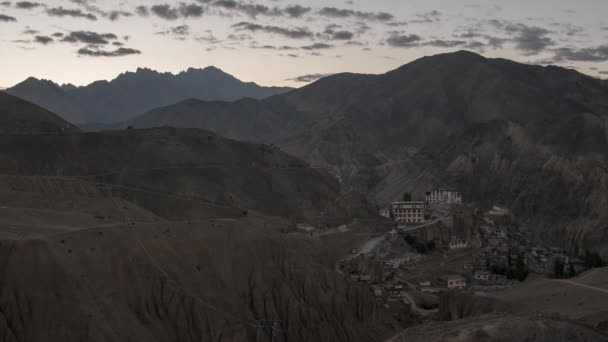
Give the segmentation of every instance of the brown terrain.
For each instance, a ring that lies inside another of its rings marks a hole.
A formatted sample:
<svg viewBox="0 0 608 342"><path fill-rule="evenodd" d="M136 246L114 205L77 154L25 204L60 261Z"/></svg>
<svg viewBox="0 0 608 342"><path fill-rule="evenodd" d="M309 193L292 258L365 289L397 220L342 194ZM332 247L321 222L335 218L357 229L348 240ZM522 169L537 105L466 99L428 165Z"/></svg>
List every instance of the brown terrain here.
<svg viewBox="0 0 608 342"><path fill-rule="evenodd" d="M372 222L365 200L353 194L341 194L338 182L332 176L270 146L236 142L202 130L172 128L91 133L58 131L30 133L29 128L5 119L7 134L0 135L0 253L2 262L0 288L0 341L259 341L382 341L402 326L376 302L364 286L349 281L334 270L337 260L371 235L384 233L383 224L354 224L350 233L315 239L296 231L295 223L324 224L350 223L355 217ZM29 123L33 128L58 118L51 116L38 125L34 116ZM10 108L2 118L20 114L21 109ZM34 113L39 108L25 103Z"/></svg>
<svg viewBox="0 0 608 342"><path fill-rule="evenodd" d="M502 59L488 59L473 53L462 51L423 58L382 75L341 74L325 78L305 87L260 101L244 100L233 103L191 100L151 111L131 121L137 127L175 126L204 128L235 139L273 143L296 156L329 170L341 180L344 185L365 191L371 201L382 206L400 198L406 190L420 198L430 188L443 186L457 189L464 194L466 201L486 206L497 204L513 209L518 217L529 219L528 226L546 240L571 248L594 249L608 257L608 219L606 215L608 174L606 169L608 145L608 87L606 82L561 67L525 65Z"/></svg>
<svg viewBox="0 0 608 342"><path fill-rule="evenodd" d="M411 190L418 197L431 186L453 185L480 208L498 204L510 207L534 236L607 253L606 179L606 84L566 69L533 67L462 52L423 59L384 75L337 75L298 90L261 101L246 99L234 103L189 101L150 112L130 124L146 128L84 133L54 114L0 92L0 341L216 341L220 342L255 341L608 341L608 269L596 269L565 281L534 276L504 292L428 295L411 288L407 294L413 310L399 312L375 298L365 283L352 280L339 270L340 261L358 259L392 228L388 221L379 219L373 204L385 204ZM434 239L442 249L454 233L472 242L469 249L432 253L406 271L406 282L463 272L480 243L478 209L462 207L453 213L451 222L438 221L412 234L423 241ZM327 228L318 237L297 228L299 224ZM411 250L402 239L387 248ZM437 309L420 308L434 301Z"/></svg>

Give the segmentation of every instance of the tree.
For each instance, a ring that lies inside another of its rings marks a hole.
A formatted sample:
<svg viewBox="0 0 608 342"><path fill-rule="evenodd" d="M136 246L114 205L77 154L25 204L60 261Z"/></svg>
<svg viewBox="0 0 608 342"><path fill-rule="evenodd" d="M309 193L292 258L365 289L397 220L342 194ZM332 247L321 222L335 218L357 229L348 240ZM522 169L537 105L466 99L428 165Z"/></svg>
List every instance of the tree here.
<svg viewBox="0 0 608 342"><path fill-rule="evenodd" d="M403 201L408 202L412 201L412 194L408 192L405 192L403 196Z"/></svg>
<svg viewBox="0 0 608 342"><path fill-rule="evenodd" d="M593 268L597 268L601 267L605 264L604 263L600 255L596 252L591 252L587 250L585 252L584 260L585 270L589 270Z"/></svg>
<svg viewBox="0 0 608 342"><path fill-rule="evenodd" d="M555 258L553 264L553 272L554 278L560 279L564 277L564 261L560 258Z"/></svg>
<svg viewBox="0 0 608 342"><path fill-rule="evenodd" d="M574 266L572 262L570 262L569 265L568 277L571 278L575 276L576 276L576 272Z"/></svg>

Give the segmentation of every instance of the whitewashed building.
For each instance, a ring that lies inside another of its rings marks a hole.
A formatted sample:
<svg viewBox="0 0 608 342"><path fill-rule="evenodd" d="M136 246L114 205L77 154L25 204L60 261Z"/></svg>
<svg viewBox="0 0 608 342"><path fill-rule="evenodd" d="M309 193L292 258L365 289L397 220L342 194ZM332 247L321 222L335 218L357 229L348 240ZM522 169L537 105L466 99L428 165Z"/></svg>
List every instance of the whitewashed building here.
<svg viewBox="0 0 608 342"><path fill-rule="evenodd" d="M460 249L469 247L469 244L467 240L453 238L450 242L449 244L449 248L452 249Z"/></svg>
<svg viewBox="0 0 608 342"><path fill-rule="evenodd" d="M449 189L438 188L426 193L425 202L430 205L437 203L458 204L462 204L462 196L458 191Z"/></svg>
<svg viewBox="0 0 608 342"><path fill-rule="evenodd" d="M398 222L409 224L414 223L424 223L424 216L425 202L393 202L391 210L393 218Z"/></svg>
<svg viewBox="0 0 608 342"><path fill-rule="evenodd" d="M463 277L458 275L449 275L442 278L443 283L444 287L448 288L449 289L462 289L466 288L467 284L466 278Z"/></svg>
<svg viewBox="0 0 608 342"><path fill-rule="evenodd" d="M390 218L390 209L388 208L382 208L379 210L379 214L384 217L386 218Z"/></svg>

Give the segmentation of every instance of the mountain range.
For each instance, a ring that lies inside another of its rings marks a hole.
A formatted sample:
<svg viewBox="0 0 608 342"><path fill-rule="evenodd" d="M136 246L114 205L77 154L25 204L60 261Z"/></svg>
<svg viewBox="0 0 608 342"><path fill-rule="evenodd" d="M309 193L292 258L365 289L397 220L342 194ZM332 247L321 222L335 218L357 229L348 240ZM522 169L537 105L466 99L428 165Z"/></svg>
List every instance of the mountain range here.
<svg viewBox="0 0 608 342"><path fill-rule="evenodd" d="M271 87L263 87L251 82L243 82L215 67L208 67L203 69L189 69L178 74L162 73L150 69L140 68L133 72L127 72L110 81L99 81L80 87L69 84L59 85L51 81L30 78L4 91L60 114L65 119L77 125L110 124L126 121L139 114L157 107L166 106L186 99L195 98L203 100L219 100L230 101L248 97L260 99L276 94L287 92L291 88Z"/></svg>
<svg viewBox="0 0 608 342"><path fill-rule="evenodd" d="M420 199L429 188L443 186L455 187L464 193L466 199L487 205L498 204L514 208L525 217L543 217L541 226L551 226L551 236L564 244L597 247L608 232L608 217L604 209L608 203L608 172L605 167L608 149L608 86L606 82L562 67L526 65L503 59L489 59L470 52L460 51L420 59L383 75L341 74L331 76L299 89L262 100L245 99L234 102L210 102L190 100L148 112L128 122L135 127L171 126L204 128L235 139L274 144L314 165L326 167L347 186L368 192L371 201L384 205L410 191ZM601 249L608 254L608 244L603 243Z"/></svg>
<svg viewBox="0 0 608 342"><path fill-rule="evenodd" d="M79 130L75 126L53 113L43 108L39 107L19 98L0 92L0 133L5 134L42 133L65 131L75 131Z"/></svg>

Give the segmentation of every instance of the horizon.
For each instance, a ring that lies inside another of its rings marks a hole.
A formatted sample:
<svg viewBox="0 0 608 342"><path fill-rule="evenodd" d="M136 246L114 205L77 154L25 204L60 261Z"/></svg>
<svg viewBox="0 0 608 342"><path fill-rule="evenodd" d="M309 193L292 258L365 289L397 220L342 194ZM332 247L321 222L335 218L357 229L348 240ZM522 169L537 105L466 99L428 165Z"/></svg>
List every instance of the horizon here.
<svg viewBox="0 0 608 342"><path fill-rule="evenodd" d="M544 0L531 3L520 0L506 4L495 1L472 1L465 3L437 0L423 2L382 0L375 3L309 0L298 3L287 1L192 0L180 3L158 1L148 4L138 0L50 0L44 3L11 1L0 2L0 57L4 60L20 62L0 66L0 86L10 87L30 77L83 86L99 80L111 80L121 73L135 70L139 67L174 73L190 68L217 67L241 80L265 86L282 86L299 87L326 75L344 72L375 74L391 70L424 56L465 49L493 58L504 58L524 63L567 67L597 78L605 78L608 73L608 20L601 15L608 11L606 1L593 0L577 5L565 0L554 1Z"/></svg>
<svg viewBox="0 0 608 342"><path fill-rule="evenodd" d="M270 85L261 84L255 81L241 79L238 75L234 75L229 71L225 70L214 65L210 65L202 67L188 67L184 69L175 71L168 71L158 70L147 67L137 67L132 70L128 70L121 72L115 76L105 79L94 80L88 83L80 85L69 82L67 83L59 83L54 80L32 76L29 77L15 84L8 86L0 86L0 92L16 86L26 81L31 78L41 81L50 81L60 86L72 85L78 87L86 87L94 83L102 81L110 82L116 80L121 76L130 73L136 73L140 70L150 70L159 74L170 74L175 76L181 73L184 73L192 69L197 70L204 70L210 68L214 68L220 70L220 71L236 78L240 81L246 83L251 82L264 87L289 87L297 89L313 83L321 79L343 73L351 73L373 75L377 75L387 73L395 70L402 66L412 63L421 58L447 54L451 54L461 52L466 52L473 53L488 59L500 59L503 57L487 57L482 54L468 50L459 50L457 51L441 53L428 56L424 56L400 65L392 69L377 73L361 73L349 71L340 72L333 74L324 75L308 82L303 82L294 86L280 86L269 84ZM519 62L518 63L541 67L554 66L561 67L566 69L575 71L590 77L602 80L608 80L608 75L592 75L581 72L575 68L566 67L554 64L539 64Z"/></svg>

